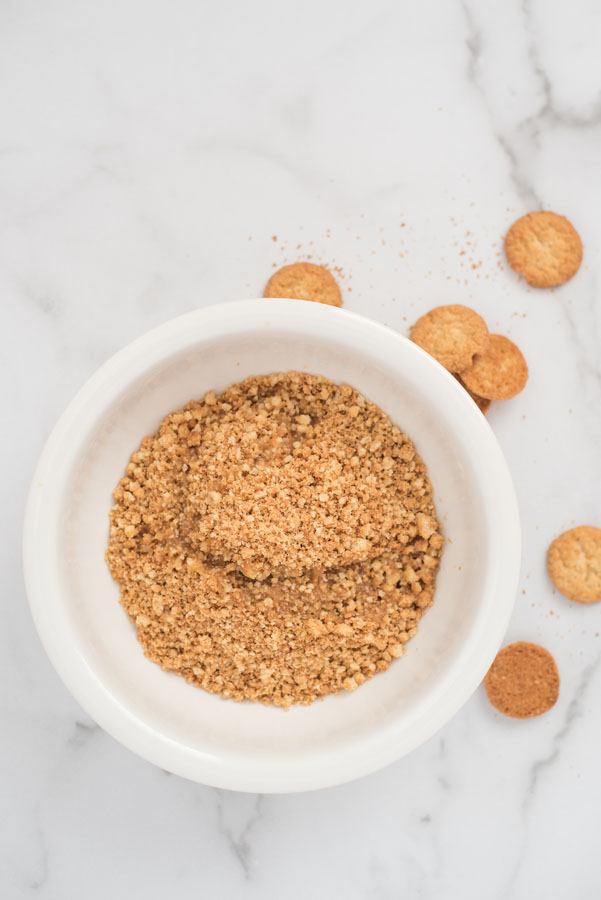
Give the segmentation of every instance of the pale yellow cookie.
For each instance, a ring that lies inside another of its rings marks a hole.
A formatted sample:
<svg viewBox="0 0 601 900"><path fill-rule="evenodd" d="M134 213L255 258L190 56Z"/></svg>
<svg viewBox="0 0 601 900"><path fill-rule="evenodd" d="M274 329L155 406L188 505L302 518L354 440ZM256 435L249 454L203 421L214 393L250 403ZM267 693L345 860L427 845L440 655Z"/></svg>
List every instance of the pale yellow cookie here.
<svg viewBox="0 0 601 900"><path fill-rule="evenodd" d="M493 400L509 399L519 393L524 388L528 378L528 367L520 350L512 341L501 335L491 334L484 352L475 355L471 366L461 374L462 381L467 388L481 397Z"/></svg>
<svg viewBox="0 0 601 900"><path fill-rule="evenodd" d="M411 328L410 336L413 341L425 350L452 373L461 373L471 365L474 354L481 352L486 348L488 337L488 329L483 319L474 310L458 304L435 307L421 317Z"/></svg>
<svg viewBox="0 0 601 900"><path fill-rule="evenodd" d="M540 211L526 214L515 222L509 230L505 239L505 252L509 265L526 279L529 285L539 288L546 288L561 285L570 279L579 269L582 258L582 245L580 237L567 218L552 212Z"/></svg>
<svg viewBox="0 0 601 900"><path fill-rule="evenodd" d="M306 262L300 262L285 266L275 272L268 281L264 291L264 298L290 298L317 302L338 307L342 306L342 299L339 287L333 276L325 267Z"/></svg>
<svg viewBox="0 0 601 900"><path fill-rule="evenodd" d="M557 589L570 600L587 604L601 601L601 529L593 526L579 526L564 532L552 542L548 550L547 559L548 572Z"/></svg>

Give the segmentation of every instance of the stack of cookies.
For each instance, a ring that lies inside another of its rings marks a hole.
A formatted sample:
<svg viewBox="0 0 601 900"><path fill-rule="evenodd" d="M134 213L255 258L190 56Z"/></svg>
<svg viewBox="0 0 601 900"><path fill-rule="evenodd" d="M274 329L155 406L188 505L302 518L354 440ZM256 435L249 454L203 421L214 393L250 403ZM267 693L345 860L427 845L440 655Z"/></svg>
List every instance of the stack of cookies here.
<svg viewBox="0 0 601 900"><path fill-rule="evenodd" d="M483 318L471 308L457 304L437 307L425 314L411 327L410 338L454 375L476 403L483 413L487 412L492 400L506 400L518 394L525 386L528 376L528 368L525 360L517 345L502 335L490 334Z"/></svg>

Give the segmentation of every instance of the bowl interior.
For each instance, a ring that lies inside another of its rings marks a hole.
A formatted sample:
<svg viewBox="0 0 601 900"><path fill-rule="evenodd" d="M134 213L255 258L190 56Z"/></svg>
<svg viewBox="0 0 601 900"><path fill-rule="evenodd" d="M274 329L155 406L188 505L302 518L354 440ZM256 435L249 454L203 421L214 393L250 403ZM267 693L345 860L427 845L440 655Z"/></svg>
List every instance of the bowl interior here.
<svg viewBox="0 0 601 900"><path fill-rule="evenodd" d="M483 450L497 447L483 418L455 381L415 346L380 326L367 327L358 316L336 320L328 314L317 328L313 317L300 312L296 322L282 321L273 306L259 318L239 316L224 328L199 321L164 337L152 350L142 347L123 358L86 399L78 429L73 425L60 462L65 470L51 541L59 580L56 602L67 632L64 640L74 646L89 676L119 710L119 714L150 736L160 735L162 750L144 749L142 740L128 742L152 760L192 778L244 789L269 789L269 772L279 772L279 789L318 785L322 777L315 774L326 759L338 762L328 781L340 781L387 761L412 746L433 722L449 717L463 698L455 686L462 677L492 619L501 635L510 606L495 612L492 587L499 576L500 554L491 530L498 498L487 496L497 461ZM421 621L418 635L408 643L405 656L354 692L289 710L225 701L165 672L144 657L134 629L118 602L118 592L104 561L112 491L143 436L154 431L165 414L212 388L218 390L249 375L294 369L320 373L338 382L347 381L379 405L411 436L428 468L447 541L433 605ZM187 763L175 764L170 749L180 748ZM120 727L106 718L100 723L121 738ZM482 676L483 670L472 674L468 694Z"/></svg>

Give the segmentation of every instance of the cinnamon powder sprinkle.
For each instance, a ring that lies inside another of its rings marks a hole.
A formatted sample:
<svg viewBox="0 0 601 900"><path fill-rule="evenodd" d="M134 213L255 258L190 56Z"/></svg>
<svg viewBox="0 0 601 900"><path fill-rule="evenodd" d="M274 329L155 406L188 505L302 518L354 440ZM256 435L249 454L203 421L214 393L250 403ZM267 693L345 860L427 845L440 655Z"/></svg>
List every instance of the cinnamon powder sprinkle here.
<svg viewBox="0 0 601 900"><path fill-rule="evenodd" d="M212 392L165 417L155 435L144 438L114 492L107 562L146 656L166 670L223 697L278 705L307 704L329 693L356 688L402 655L425 609L431 605L443 544L426 469L410 439L377 407L348 385L337 385L322 376L291 372L248 378L218 395Z"/></svg>

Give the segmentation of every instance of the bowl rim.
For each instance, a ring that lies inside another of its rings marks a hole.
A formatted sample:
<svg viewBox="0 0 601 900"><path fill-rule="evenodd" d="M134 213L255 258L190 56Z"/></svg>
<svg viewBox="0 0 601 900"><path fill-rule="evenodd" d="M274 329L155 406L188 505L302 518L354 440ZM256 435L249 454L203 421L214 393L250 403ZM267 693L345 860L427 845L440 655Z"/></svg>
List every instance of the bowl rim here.
<svg viewBox="0 0 601 900"><path fill-rule="evenodd" d="M259 299L234 301L205 307L168 320L148 331L112 355L85 382L63 412L46 441L36 466L27 498L23 536L23 560L26 590L36 629L51 662L68 690L86 711L105 731L138 755L166 770L198 782L227 789L276 793L317 789L350 781L386 766L422 744L454 716L480 684L504 637L514 604L519 574L521 548L519 510L508 466L488 422L456 379L426 353L398 332L358 313L304 301ZM241 332L241 322L258 322L267 317L277 320L276 328L293 330L300 321L325 335L343 324L365 340L396 352L400 344L431 379L445 382L473 439L486 457L489 475L485 489L494 501L496 528L497 577L494 586L493 616L471 646L469 658L453 669L454 679L425 716L415 722L409 735L395 733L393 726L371 743L363 741L360 750L352 744L308 757L304 767L297 757L280 760L229 756L225 759L183 744L160 732L125 707L109 690L84 658L60 600L59 565L49 540L67 483L68 467L59 465L78 434L81 442L98 417L136 376L194 342L211 326L213 337Z"/></svg>

